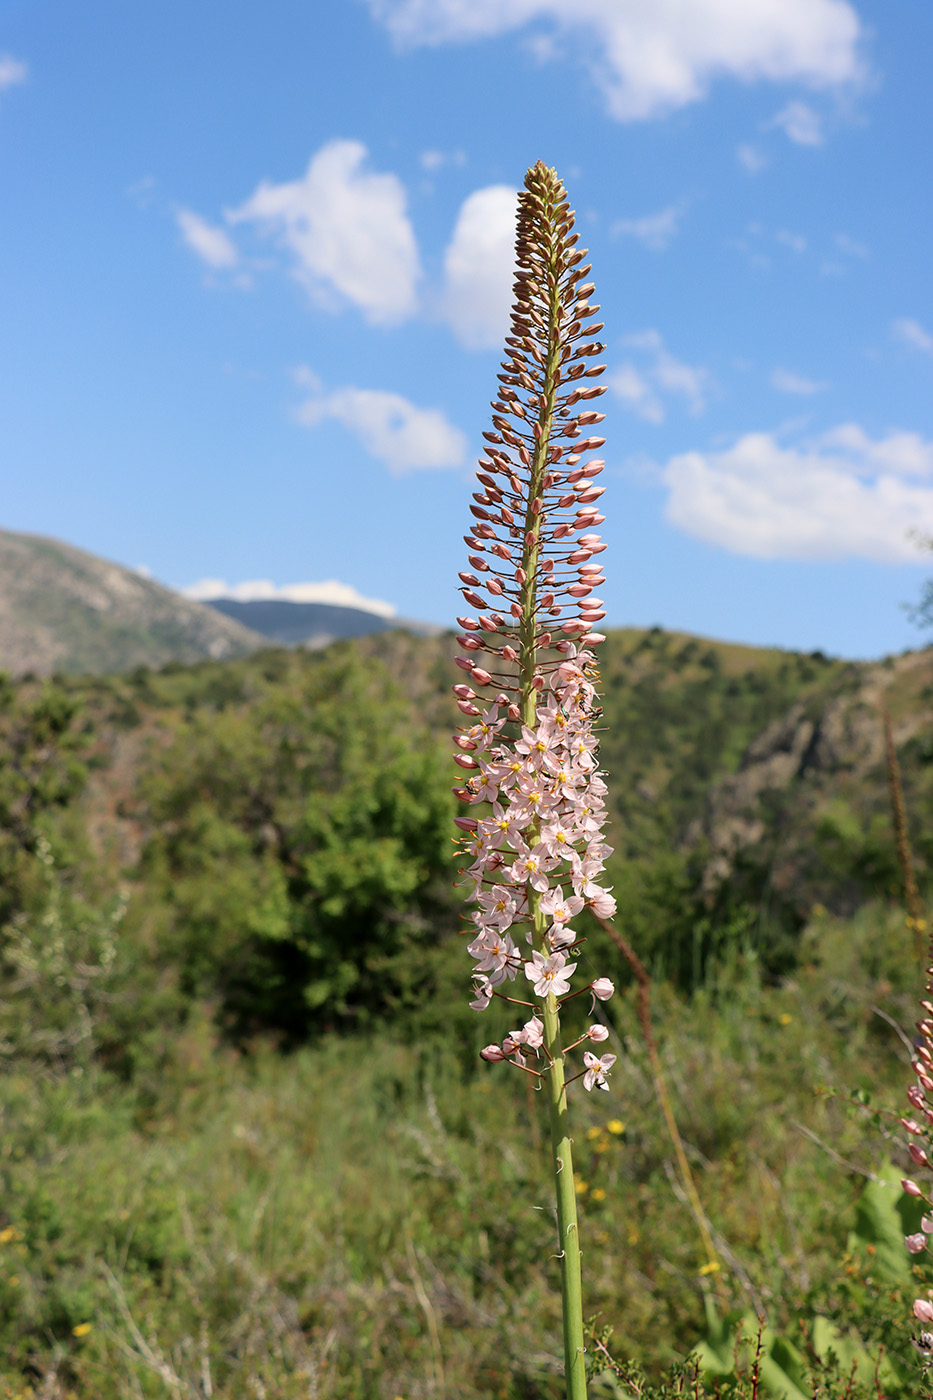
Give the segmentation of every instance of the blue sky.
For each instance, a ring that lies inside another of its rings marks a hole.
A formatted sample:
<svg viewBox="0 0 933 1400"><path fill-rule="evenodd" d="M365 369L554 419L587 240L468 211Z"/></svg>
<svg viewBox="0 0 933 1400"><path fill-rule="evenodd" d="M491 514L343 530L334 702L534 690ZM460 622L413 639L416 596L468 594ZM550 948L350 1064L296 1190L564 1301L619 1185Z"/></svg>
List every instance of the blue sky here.
<svg viewBox="0 0 933 1400"><path fill-rule="evenodd" d="M661 625L731 639L867 657L921 643L900 605L915 598L931 561L910 542L909 530L933 535L933 300L930 273L933 12L920 0L432 0L227 0L81 0L5 0L0 5L0 344L1 527L56 536L182 587L219 579L247 595L305 584L291 595L378 599L406 616L447 623L455 614L472 466L488 414L507 311L514 190L538 156L564 175L592 261L607 341L606 454L607 625Z"/></svg>

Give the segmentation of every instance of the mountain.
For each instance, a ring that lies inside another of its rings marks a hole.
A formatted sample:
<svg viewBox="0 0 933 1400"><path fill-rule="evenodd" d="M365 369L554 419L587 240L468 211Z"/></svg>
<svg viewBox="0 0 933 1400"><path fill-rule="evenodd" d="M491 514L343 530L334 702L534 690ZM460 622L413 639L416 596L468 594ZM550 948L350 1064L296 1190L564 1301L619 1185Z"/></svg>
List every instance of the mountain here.
<svg viewBox="0 0 933 1400"><path fill-rule="evenodd" d="M399 619L390 619L362 609L319 603L302 603L283 600L265 600L241 601L230 598L209 599L207 605L266 638L284 645L323 646L333 641L402 629L424 636L435 635L443 629L426 624Z"/></svg>
<svg viewBox="0 0 933 1400"><path fill-rule="evenodd" d="M182 596L123 567L56 540L0 530L0 669L19 676L25 674L118 672L141 666L158 667L169 661L225 660L244 655L266 645L265 639L236 620Z"/></svg>

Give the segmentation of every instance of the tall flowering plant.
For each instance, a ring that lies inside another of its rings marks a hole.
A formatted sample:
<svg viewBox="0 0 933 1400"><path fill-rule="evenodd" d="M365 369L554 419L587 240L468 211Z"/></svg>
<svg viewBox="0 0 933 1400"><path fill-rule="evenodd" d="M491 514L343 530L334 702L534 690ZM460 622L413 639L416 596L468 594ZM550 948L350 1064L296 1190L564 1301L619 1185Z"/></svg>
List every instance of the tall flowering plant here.
<svg viewBox="0 0 933 1400"><path fill-rule="evenodd" d="M594 292L562 181L540 162L527 172L518 210L515 291L510 334L471 510L474 520L466 537L470 569L460 574L464 601L473 612L460 618L463 680L453 687L465 722L454 738L465 783L454 791L470 811L456 820L463 834L464 879L472 904L473 1008L483 1012L496 997L515 1006L522 1025L481 1053L489 1062L505 1062L535 1077L547 1095L551 1128L562 1278L566 1385L569 1400L582 1400L586 1393L580 1255L567 1098L568 1084L582 1078L584 1090L605 1089L615 1055L597 1053L609 1032L596 1022L569 1046L562 1044L560 1014L564 1002L583 993L605 1001L614 991L606 977L580 985L574 920L585 907L611 918L616 902L600 881L609 849L603 839L606 786L598 767L595 647L606 639L596 628L606 614L595 592L603 583L599 473L605 464L590 457L606 440L586 433L605 417L590 406L606 389L594 382L604 371Z"/></svg>
<svg viewBox="0 0 933 1400"><path fill-rule="evenodd" d="M917 1023L912 1066L916 1080L908 1087L907 1096L910 1105L909 1116L902 1118L901 1123L907 1134L907 1150L914 1168L928 1172L933 1169L933 940L930 942L931 965L927 969L926 993L921 1003L923 1018ZM928 1209L921 1219L921 1230L905 1237L906 1248L914 1256L926 1255L933 1235L933 1197L928 1179L923 1187L912 1178L904 1178L901 1183L905 1193L921 1200ZM913 1314L922 1325L919 1335L914 1338L914 1344L927 1366L933 1363L933 1288L926 1295L914 1299Z"/></svg>

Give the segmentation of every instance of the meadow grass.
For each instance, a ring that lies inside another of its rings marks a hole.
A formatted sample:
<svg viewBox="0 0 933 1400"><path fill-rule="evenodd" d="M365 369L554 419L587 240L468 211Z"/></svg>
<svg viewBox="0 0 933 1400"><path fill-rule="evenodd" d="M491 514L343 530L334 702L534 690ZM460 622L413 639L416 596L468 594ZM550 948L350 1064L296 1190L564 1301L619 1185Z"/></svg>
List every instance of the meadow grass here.
<svg viewBox="0 0 933 1400"><path fill-rule="evenodd" d="M562 1393L561 1340L545 1112L523 1076L479 1064L440 1034L413 1044L375 1036L333 1037L286 1057L259 1042L244 1053L222 1047L206 1014L182 1033L159 1072L122 1085L91 1064L60 1073L16 1063L2 1082L0 1247L0 1394L90 1397L320 1397L324 1400L557 1399ZM910 1311L899 1290L873 1277L871 1256L854 1253L849 1235L865 1177L885 1156L902 1156L901 1138L851 1097L899 1106L908 1057L889 1021L909 1026L916 980L902 914L876 905L846 923L818 915L803 939L804 956L793 982L765 986L753 955L734 952L690 999L655 988L655 1024L664 1072L723 1267L720 1278L700 1273L706 1257L675 1171L629 989L606 1012L618 1061L611 1094L577 1099L574 1124L587 1312L614 1326L613 1354L641 1362L655 1378L690 1351L707 1327L706 1306L766 1313L772 1328L789 1332L818 1312L872 1340L880 1318ZM591 1385L596 1397L629 1393L607 1378Z"/></svg>

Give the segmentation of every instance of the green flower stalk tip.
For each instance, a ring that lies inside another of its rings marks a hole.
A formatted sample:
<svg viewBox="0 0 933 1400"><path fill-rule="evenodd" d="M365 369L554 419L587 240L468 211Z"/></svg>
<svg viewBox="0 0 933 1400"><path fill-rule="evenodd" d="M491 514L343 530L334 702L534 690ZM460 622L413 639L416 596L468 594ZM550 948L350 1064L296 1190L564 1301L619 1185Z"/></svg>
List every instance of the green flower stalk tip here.
<svg viewBox="0 0 933 1400"><path fill-rule="evenodd" d="M604 351L589 272L562 181L540 162L528 171L518 207L514 308L484 457L480 459L468 544L470 572L460 573L464 600L478 615L461 617L457 664L469 679L453 687L466 723L453 738L466 782L454 792L476 814L457 818L467 865L461 873L473 904L474 1009L484 1011L495 996L523 1008L524 1024L481 1053L488 1062L505 1062L532 1076L547 1094L557 1195L567 1400L585 1400L586 1390L579 1239L566 1092L569 1083L582 1077L584 1090L605 1089L615 1056L593 1052L609 1031L595 1022L570 1046L561 1045L560 1007L567 998L589 992L593 1004L614 994L607 977L571 990L580 940L570 924L585 906L604 919L615 913L615 900L599 881L610 849L603 840L606 786L598 767L595 721L599 718L595 648L606 639L596 628L606 614L594 591L603 584L600 500L602 461L590 457L606 440L586 433L605 417L590 406L606 389L594 383L606 366L593 361ZM582 1064L568 1078L565 1058L582 1045Z"/></svg>

